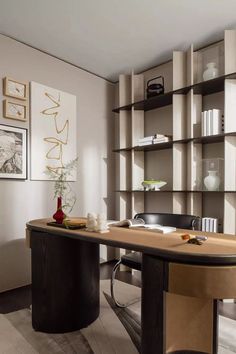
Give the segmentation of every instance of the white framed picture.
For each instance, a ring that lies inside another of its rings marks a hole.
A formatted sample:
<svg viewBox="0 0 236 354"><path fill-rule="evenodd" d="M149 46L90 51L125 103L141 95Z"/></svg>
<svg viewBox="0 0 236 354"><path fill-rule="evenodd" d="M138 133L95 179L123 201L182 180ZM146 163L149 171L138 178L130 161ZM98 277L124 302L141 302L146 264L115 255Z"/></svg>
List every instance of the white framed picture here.
<svg viewBox="0 0 236 354"><path fill-rule="evenodd" d="M14 127L0 124L0 179L27 179L27 130L22 128Z"/></svg>
<svg viewBox="0 0 236 354"><path fill-rule="evenodd" d="M69 162L77 157L76 138L76 96L35 82L31 82L31 180L48 180L47 170L51 170L60 173L61 169ZM69 181L76 181L76 169L68 180Z"/></svg>

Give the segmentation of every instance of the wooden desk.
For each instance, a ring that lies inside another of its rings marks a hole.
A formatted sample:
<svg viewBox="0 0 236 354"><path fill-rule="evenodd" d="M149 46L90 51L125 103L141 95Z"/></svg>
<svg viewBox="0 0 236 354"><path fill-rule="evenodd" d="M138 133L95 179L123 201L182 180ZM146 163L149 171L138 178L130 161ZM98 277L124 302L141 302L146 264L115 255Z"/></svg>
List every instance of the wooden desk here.
<svg viewBox="0 0 236 354"><path fill-rule="evenodd" d="M185 353L217 353L217 336L218 326L217 299L230 298L236 298L236 236L198 232L190 232L194 234L208 234L208 240L201 246L188 244L180 238L181 229L174 233L162 235L154 232L113 227L109 233L103 234L81 231L75 231L47 226L49 219L33 220L27 224L27 228L30 233L30 243L32 250L32 319L33 327L37 330L53 332L60 332L78 329L86 326L98 317L99 311L99 243L143 252L142 287L142 354Z"/></svg>

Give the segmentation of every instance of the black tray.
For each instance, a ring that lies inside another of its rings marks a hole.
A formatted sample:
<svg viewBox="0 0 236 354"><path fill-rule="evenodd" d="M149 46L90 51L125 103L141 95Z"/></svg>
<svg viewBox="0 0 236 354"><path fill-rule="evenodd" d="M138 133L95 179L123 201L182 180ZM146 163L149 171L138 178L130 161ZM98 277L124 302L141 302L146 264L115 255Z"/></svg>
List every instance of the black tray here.
<svg viewBox="0 0 236 354"><path fill-rule="evenodd" d="M80 229L84 229L86 228L82 225L67 225L67 226L63 224L59 224L55 222L48 222L47 224L48 226L52 226L61 228L73 230Z"/></svg>

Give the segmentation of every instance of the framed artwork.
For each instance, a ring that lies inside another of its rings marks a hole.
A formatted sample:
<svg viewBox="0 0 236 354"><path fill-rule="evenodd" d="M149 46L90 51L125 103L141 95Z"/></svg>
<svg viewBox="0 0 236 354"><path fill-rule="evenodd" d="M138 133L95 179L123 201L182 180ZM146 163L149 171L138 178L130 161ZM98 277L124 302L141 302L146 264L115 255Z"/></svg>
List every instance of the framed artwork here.
<svg viewBox="0 0 236 354"><path fill-rule="evenodd" d="M31 156L31 180L50 180L47 171L61 173L65 165L77 157L76 115L76 96L35 82L31 82ZM68 179L68 181L76 181L76 168Z"/></svg>
<svg viewBox="0 0 236 354"><path fill-rule="evenodd" d="M4 100L3 101L3 117L6 118L18 120L27 122L28 117L28 108L27 104L12 100L6 99Z"/></svg>
<svg viewBox="0 0 236 354"><path fill-rule="evenodd" d="M14 127L0 124L0 178L9 179L27 179L27 130L22 128Z"/></svg>
<svg viewBox="0 0 236 354"><path fill-rule="evenodd" d="M3 93L4 95L22 100L27 100L28 98L28 83L16 80L6 77L3 80Z"/></svg>

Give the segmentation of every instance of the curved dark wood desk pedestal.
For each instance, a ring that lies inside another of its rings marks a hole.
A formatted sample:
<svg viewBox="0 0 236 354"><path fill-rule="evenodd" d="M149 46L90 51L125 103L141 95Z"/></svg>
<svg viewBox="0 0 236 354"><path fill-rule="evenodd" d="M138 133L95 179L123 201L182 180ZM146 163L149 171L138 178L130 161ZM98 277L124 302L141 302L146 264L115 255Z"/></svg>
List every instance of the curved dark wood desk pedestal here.
<svg viewBox="0 0 236 354"><path fill-rule="evenodd" d="M217 310L217 299L236 298L236 236L207 233L209 239L201 246L188 244L180 238L180 234L187 231L182 230L166 235L148 231L119 228L112 228L109 233L101 234L82 231L73 231L47 226L48 219L30 221L27 225L32 251L32 288L33 292L32 307L33 325L34 329L46 332L63 332L75 330L86 326L97 318L99 311L99 244L103 244L143 252L142 285L142 325L141 354L217 354L218 315ZM190 232L193 234L201 234L201 232Z"/></svg>
<svg viewBox="0 0 236 354"><path fill-rule="evenodd" d="M32 262L32 325L35 330L50 333L62 333L77 330L87 326L97 318L99 314L99 244L59 236L59 235L36 231L32 231L31 236Z"/></svg>

